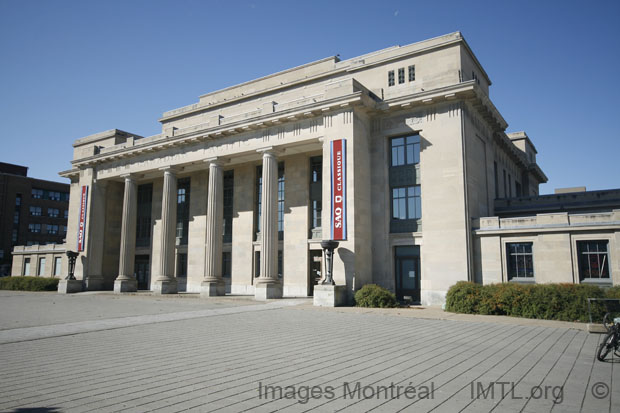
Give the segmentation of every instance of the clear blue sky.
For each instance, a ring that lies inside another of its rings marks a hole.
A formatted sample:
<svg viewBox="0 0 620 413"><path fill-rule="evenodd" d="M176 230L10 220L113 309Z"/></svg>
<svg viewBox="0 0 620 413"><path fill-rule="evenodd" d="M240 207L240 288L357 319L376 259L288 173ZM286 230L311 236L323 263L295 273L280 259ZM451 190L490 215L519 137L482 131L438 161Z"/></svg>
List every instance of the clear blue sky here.
<svg viewBox="0 0 620 413"><path fill-rule="evenodd" d="M0 137L2 144L1 161L30 166L29 176L62 181L56 172L69 169L74 139L115 127L147 137L161 131L157 118L165 111L196 102L201 94L339 53L343 60L393 45L404 45L451 32L461 31L491 78L491 98L509 124L508 131L526 130L539 151L538 162L550 179L540 193L551 193L555 187L584 186L592 190L620 187L620 137L618 100L620 93L620 1L381 1L164 1L0 1Z"/></svg>

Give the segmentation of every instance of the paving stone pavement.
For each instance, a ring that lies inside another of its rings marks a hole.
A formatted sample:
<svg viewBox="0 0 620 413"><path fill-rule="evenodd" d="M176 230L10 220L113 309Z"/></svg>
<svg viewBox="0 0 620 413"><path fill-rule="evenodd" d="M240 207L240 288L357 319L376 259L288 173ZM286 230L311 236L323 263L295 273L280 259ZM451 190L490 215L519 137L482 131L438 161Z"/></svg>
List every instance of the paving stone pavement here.
<svg viewBox="0 0 620 413"><path fill-rule="evenodd" d="M83 412L93 411L168 412L188 411L209 412L337 411L508 412L620 412L620 360L602 363L595 360L595 350L602 336L572 328L420 318L373 311L353 312L309 308L306 300L276 300L265 303L227 297L218 300L182 299L138 296L86 295L64 298L49 294L0 292L0 411ZM56 316L37 315L37 308L45 309L50 300L55 300L56 311L76 314L64 323ZM15 299L24 302L15 328L7 328L14 311L21 310Z"/></svg>

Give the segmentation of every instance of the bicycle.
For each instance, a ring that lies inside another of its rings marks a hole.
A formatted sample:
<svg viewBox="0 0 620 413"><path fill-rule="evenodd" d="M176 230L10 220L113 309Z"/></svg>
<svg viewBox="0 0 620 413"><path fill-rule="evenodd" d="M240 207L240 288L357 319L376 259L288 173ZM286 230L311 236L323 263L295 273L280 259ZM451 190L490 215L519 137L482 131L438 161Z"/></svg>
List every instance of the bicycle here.
<svg viewBox="0 0 620 413"><path fill-rule="evenodd" d="M599 347L597 354L597 359L602 362L613 349L615 356L620 357L618 350L620 346L620 317L613 318L613 322L611 322L611 315L612 314L608 313L604 315L603 324L608 332L608 334L602 342Z"/></svg>

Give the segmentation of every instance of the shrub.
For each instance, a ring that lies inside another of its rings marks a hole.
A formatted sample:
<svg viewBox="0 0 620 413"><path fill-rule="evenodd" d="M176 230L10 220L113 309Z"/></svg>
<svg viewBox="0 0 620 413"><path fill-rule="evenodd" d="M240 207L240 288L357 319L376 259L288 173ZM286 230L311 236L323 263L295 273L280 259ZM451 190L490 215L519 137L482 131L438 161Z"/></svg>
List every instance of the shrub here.
<svg viewBox="0 0 620 413"><path fill-rule="evenodd" d="M354 297L356 306L361 307L370 307L389 308L398 307L399 305L394 294L384 288L374 284L367 284L355 293Z"/></svg>
<svg viewBox="0 0 620 413"><path fill-rule="evenodd" d="M59 279L57 278L34 277L24 276L17 276L15 277L6 277L0 278L0 290L10 290L33 291L57 291Z"/></svg>
<svg viewBox="0 0 620 413"><path fill-rule="evenodd" d="M529 318L569 321L589 321L589 315L587 298L601 298L620 295L620 287L614 287L606 291L596 286L581 284L525 284L509 283L482 285L469 282L459 282L449 289L446 298L446 310L451 312L475 314L505 315ZM592 303L592 320L601 320L605 312L603 303Z"/></svg>

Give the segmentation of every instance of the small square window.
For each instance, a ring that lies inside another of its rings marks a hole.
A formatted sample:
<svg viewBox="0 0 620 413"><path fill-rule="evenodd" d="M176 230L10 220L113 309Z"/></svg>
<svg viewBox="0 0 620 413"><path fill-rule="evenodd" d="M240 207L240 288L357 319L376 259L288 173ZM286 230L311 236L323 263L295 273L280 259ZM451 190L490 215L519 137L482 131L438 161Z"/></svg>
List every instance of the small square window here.
<svg viewBox="0 0 620 413"><path fill-rule="evenodd" d="M514 278L534 278L533 264L532 243L530 242L522 242L520 243L507 243L506 247L508 278L510 280Z"/></svg>
<svg viewBox="0 0 620 413"><path fill-rule="evenodd" d="M610 279L608 248L608 240L593 240L591 241L577 241L578 260L579 270L579 275L581 280L596 279Z"/></svg>

